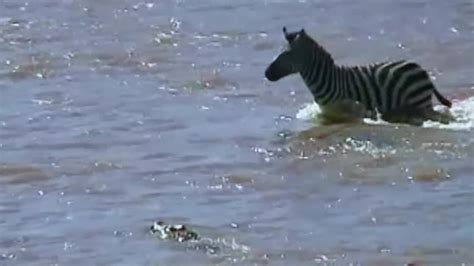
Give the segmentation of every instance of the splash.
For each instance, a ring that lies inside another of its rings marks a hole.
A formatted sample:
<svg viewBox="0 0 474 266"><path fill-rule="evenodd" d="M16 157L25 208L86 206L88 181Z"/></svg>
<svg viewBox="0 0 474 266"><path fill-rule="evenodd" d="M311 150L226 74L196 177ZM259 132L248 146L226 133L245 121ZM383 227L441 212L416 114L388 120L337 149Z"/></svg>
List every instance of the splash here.
<svg viewBox="0 0 474 266"><path fill-rule="evenodd" d="M317 118L317 115L321 113L321 110L318 104L314 102L310 103L308 103L303 106L298 112L296 115L297 120L298 119L307 121L312 120Z"/></svg>
<svg viewBox="0 0 474 266"><path fill-rule="evenodd" d="M449 124L442 124L438 122L426 121L423 125L423 127L428 128L439 128L455 130L468 130L474 128L474 96L466 99L453 102L453 105L450 111L457 121ZM306 104L298 111L296 115L297 119L308 121L318 121L318 116L321 112L319 105L313 102ZM390 124L380 119L380 117L376 120L364 119L365 124L380 125L385 125ZM442 106L435 106L435 110L441 111Z"/></svg>
<svg viewBox="0 0 474 266"><path fill-rule="evenodd" d="M306 121L314 121L319 122L319 120L318 115L322 113L322 111L320 107L317 103L313 102L312 103L308 103L303 106L298 112L296 115L297 119L303 120ZM379 118L376 120L374 120L366 118L365 120L364 118L364 123L369 124L374 124L378 125L383 124L388 124L388 123Z"/></svg>
<svg viewBox="0 0 474 266"><path fill-rule="evenodd" d="M358 152L369 155L376 159L385 158L386 156L395 154L397 151L396 149L390 146L382 147L378 147L372 142L368 140L358 140L350 137L345 140L345 141L343 145L345 151L353 151Z"/></svg>
<svg viewBox="0 0 474 266"><path fill-rule="evenodd" d="M432 128L440 128L456 130L468 130L474 128L474 96L460 101L454 101L450 111L457 121L449 124L442 124L438 122L426 121L423 125L423 127ZM441 106L437 106L434 108L440 112Z"/></svg>

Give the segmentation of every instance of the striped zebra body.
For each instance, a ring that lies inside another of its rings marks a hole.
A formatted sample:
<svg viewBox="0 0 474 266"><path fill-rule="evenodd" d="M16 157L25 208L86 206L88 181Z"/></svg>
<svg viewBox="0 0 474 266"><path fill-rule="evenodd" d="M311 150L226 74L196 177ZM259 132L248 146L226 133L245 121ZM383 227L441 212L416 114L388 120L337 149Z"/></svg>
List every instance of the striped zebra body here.
<svg viewBox="0 0 474 266"><path fill-rule="evenodd" d="M318 104L324 106L343 100L351 100L361 103L367 111L367 116L373 118L375 113L387 114L405 109L411 111L414 116L419 112L432 113L433 107L431 98L433 93L442 104L450 107L451 103L438 92L431 81L427 72L414 62L404 61L387 62L363 66L340 66L335 63L331 55L321 46L306 34L303 29L299 32L289 33L284 29L285 36L289 43L289 49L280 54L266 70L267 79L274 81L293 73L299 73Z"/></svg>
<svg viewBox="0 0 474 266"><path fill-rule="evenodd" d="M312 93L316 102L323 106L329 103L344 99L351 99L363 103L367 110L376 111L382 113L405 106L415 106L423 109L431 107L432 84L426 72L419 66L415 63L404 61L397 61L365 66L356 66L352 67L338 66L333 63L326 63L331 66L324 69L309 65L308 70L300 72L301 76ZM320 73L314 77L312 73Z"/></svg>

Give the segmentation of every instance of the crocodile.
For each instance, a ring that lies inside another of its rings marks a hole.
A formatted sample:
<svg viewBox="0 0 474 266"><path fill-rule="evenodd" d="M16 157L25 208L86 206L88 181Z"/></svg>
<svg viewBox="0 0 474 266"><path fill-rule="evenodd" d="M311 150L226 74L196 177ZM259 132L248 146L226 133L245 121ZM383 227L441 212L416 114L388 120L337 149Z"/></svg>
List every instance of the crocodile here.
<svg viewBox="0 0 474 266"><path fill-rule="evenodd" d="M224 237L220 237L202 236L195 231L182 224L174 224L165 222L161 220L155 220L149 228L149 232L153 235L158 237L163 240L171 240L182 244L186 249L202 251L211 256L230 256L233 254L239 254L235 252L247 253L250 251L250 247L236 243L234 238L230 239L230 240Z"/></svg>
<svg viewBox="0 0 474 266"><path fill-rule="evenodd" d="M199 235L195 232L189 229L185 225L177 224L167 224L162 221L155 221L150 228L150 232L155 235L157 235L162 239L170 239L175 240L179 242L183 242L193 240L198 240L200 239Z"/></svg>

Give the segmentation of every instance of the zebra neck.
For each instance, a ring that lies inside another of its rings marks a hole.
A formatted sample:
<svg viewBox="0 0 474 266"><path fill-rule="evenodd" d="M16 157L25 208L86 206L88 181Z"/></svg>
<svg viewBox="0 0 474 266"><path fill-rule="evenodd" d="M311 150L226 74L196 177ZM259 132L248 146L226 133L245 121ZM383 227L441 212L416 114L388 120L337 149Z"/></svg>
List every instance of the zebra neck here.
<svg viewBox="0 0 474 266"><path fill-rule="evenodd" d="M332 59L329 57L319 62L314 63L311 71L305 71L310 73L301 74L307 86L313 95L315 101L321 105L325 105L330 102L333 102L345 96L346 87L346 82L343 82L349 73L346 68L336 65Z"/></svg>

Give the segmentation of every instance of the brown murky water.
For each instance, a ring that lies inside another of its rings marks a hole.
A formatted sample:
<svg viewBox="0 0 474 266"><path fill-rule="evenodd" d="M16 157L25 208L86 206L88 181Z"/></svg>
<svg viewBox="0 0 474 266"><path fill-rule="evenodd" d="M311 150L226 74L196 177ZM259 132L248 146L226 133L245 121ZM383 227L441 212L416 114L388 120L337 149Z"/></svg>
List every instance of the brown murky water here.
<svg viewBox="0 0 474 266"><path fill-rule="evenodd" d="M366 63L388 59L409 58L417 61L430 70L439 89L450 98L465 99L474 96L474 6L471 0L443 1L246 1L140 1L40 0L30 1L2 0L0 4L0 265L7 265L276 265L402 265L409 262L418 265L474 265L474 187L473 182L474 138L472 126L461 129L422 128L388 125L343 125L321 126L295 118L311 98L298 76L276 83L264 81L263 70L284 44L281 32L283 24L292 29L304 28L331 51L338 62L347 64ZM145 230L155 218L189 225L219 249L211 254L191 244L158 240Z"/></svg>

